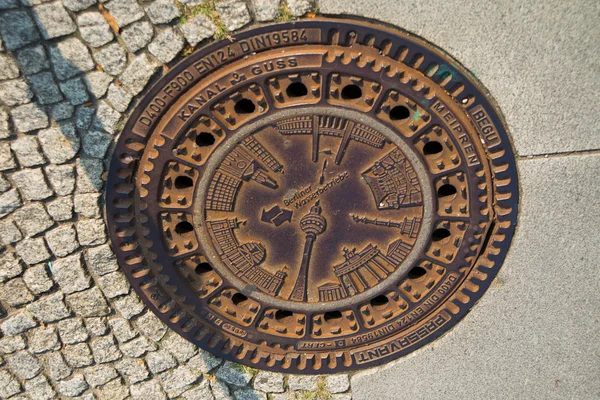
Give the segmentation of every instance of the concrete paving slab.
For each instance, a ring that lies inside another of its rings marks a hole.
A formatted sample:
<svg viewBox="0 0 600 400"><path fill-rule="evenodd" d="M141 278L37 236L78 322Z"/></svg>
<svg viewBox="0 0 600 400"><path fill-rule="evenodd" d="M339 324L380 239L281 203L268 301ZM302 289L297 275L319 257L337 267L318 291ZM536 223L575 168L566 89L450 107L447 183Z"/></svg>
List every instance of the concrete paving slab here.
<svg viewBox="0 0 600 400"><path fill-rule="evenodd" d="M391 364L357 374L352 379L354 399L496 399L598 399L600 395L600 297L597 292L600 282L597 264L600 257L600 237L597 226L600 221L600 191L597 174L600 169L600 154L564 157L538 158L519 161L522 202L519 223L511 250L496 280L483 298L457 327L435 343Z"/></svg>
<svg viewBox="0 0 600 400"><path fill-rule="evenodd" d="M459 60L479 78L495 97L506 117L519 155L531 155L570 152L600 148L600 115L596 109L596 98L600 90L598 45L600 41L600 2L583 0L578 1L542 0L523 2L483 2L475 0L453 0L424 2L419 0L320 0L320 11L326 14L348 14L378 19L396 25L421 36L443 48Z"/></svg>

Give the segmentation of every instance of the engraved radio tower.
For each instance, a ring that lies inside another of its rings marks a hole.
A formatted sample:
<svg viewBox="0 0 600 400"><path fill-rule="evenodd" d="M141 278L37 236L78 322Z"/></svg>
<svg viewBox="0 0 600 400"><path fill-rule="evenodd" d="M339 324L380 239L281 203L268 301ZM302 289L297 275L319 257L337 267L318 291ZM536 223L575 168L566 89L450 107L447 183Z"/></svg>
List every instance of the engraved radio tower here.
<svg viewBox="0 0 600 400"><path fill-rule="evenodd" d="M307 300L308 267L314 242L319 234L323 233L326 227L326 220L321 214L322 210L318 200L308 213L300 220L300 227L306 235L306 240L301 265L296 283L290 296L290 300L303 302Z"/></svg>

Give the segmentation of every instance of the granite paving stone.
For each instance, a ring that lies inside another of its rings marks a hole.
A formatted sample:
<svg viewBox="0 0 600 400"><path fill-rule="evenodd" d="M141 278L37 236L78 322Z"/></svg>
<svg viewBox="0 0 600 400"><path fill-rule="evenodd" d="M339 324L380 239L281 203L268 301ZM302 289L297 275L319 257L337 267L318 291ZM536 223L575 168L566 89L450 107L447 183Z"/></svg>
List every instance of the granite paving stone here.
<svg viewBox="0 0 600 400"><path fill-rule="evenodd" d="M78 315L85 317L98 317L108 315L110 312L110 308L100 291L97 287L94 287L85 291L74 293L67 296L66 300L72 310Z"/></svg>
<svg viewBox="0 0 600 400"><path fill-rule="evenodd" d="M147 21L140 21L130 25L121 32L121 37L130 52L136 52L142 49L148 45L152 39L154 30L152 25Z"/></svg>
<svg viewBox="0 0 600 400"><path fill-rule="evenodd" d="M30 102L33 96L32 92L27 81L24 79L15 79L6 81L0 82L0 103L3 103L8 106L22 105Z"/></svg>
<svg viewBox="0 0 600 400"><path fill-rule="evenodd" d="M144 12L138 4L139 3L131 1L125 0L112 0L106 4L106 7L109 12L115 19L119 27L123 28L127 25L140 19L144 16Z"/></svg>
<svg viewBox="0 0 600 400"><path fill-rule="evenodd" d="M150 19L153 24L165 24L170 22L181 15L181 12L172 0L154 0L150 5L145 8L146 13Z"/></svg>
<svg viewBox="0 0 600 400"><path fill-rule="evenodd" d="M127 55L124 49L119 43L113 42L94 54L94 59L102 68L108 74L115 76L121 74L127 65Z"/></svg>
<svg viewBox="0 0 600 400"><path fill-rule="evenodd" d="M106 317L93 317L85 319L85 324L89 333L92 337L103 336L110 332L109 330Z"/></svg>
<svg viewBox="0 0 600 400"><path fill-rule="evenodd" d="M97 3L97 0L63 0L63 3L65 7L72 11L77 12L82 11L88 8Z"/></svg>
<svg viewBox="0 0 600 400"><path fill-rule="evenodd" d="M148 47L148 51L163 63L168 63L173 60L182 49L184 45L184 41L180 34L178 34L174 29L168 28L157 34Z"/></svg>
<svg viewBox="0 0 600 400"><path fill-rule="evenodd" d="M106 384L99 390L99 394L100 398L106 399L117 400L122 400L129 397L130 392L128 386L122 383L120 379L116 379Z"/></svg>
<svg viewBox="0 0 600 400"><path fill-rule="evenodd" d="M79 373L72 376L71 378L58 382L58 391L61 395L73 397L81 394L89 387L85 379L83 374Z"/></svg>
<svg viewBox="0 0 600 400"><path fill-rule="evenodd" d="M90 93L97 99L101 98L105 95L107 91L109 86L113 79L110 75L102 71L95 70L87 73L84 80Z"/></svg>
<svg viewBox="0 0 600 400"><path fill-rule="evenodd" d="M118 122L121 118L121 114L119 113L104 101L102 101L98 104L98 108L93 121L92 128L97 130L101 130L111 134L115 134L116 132Z"/></svg>
<svg viewBox="0 0 600 400"><path fill-rule="evenodd" d="M245 386L249 383L253 376L253 374L248 371L244 369L238 364L234 363L230 361L226 361L217 371L215 375L218 379L220 379L229 384L235 386Z"/></svg>
<svg viewBox="0 0 600 400"><path fill-rule="evenodd" d="M79 150L80 144L80 140L72 123L65 123L58 127L54 127L38 132L38 138L45 154L49 161L55 164L63 164L73 159Z"/></svg>
<svg viewBox="0 0 600 400"><path fill-rule="evenodd" d="M35 136L24 136L17 139L11 144L11 148L15 154L20 165L24 167L31 167L40 165L45 163L46 161L40 149L39 142Z"/></svg>
<svg viewBox="0 0 600 400"><path fill-rule="evenodd" d="M54 225L54 221L50 217L42 203L37 202L35 203L31 203L22 207L13 213L13 218L22 233L27 237L31 237L45 231Z"/></svg>
<svg viewBox="0 0 600 400"><path fill-rule="evenodd" d="M0 220L0 239L3 244L10 244L19 241L23 237L21 233L17 227L12 220L8 219ZM1 274L0 279L1 281Z"/></svg>
<svg viewBox="0 0 600 400"><path fill-rule="evenodd" d="M16 278L8 281L0 285L0 299L5 305L12 306L18 306L29 303L36 297L30 292L22 278Z"/></svg>
<svg viewBox="0 0 600 400"><path fill-rule="evenodd" d="M40 237L36 238L27 238L21 241L16 244L16 251L19 256L26 264L31 265L37 264L42 262L48 260L51 256L47 248L43 238Z"/></svg>
<svg viewBox="0 0 600 400"><path fill-rule="evenodd" d="M7 358L7 364L10 371L16 376L21 379L31 379L38 375L41 371L42 367L40 363L37 358L30 353L26 351L19 351L12 355Z"/></svg>
<svg viewBox="0 0 600 400"><path fill-rule="evenodd" d="M159 351L149 353L146 357L146 361L150 370L153 374L157 374L165 371L176 366L177 362L173 356L168 352L164 350L157 350Z"/></svg>
<svg viewBox="0 0 600 400"><path fill-rule="evenodd" d="M180 26L179 28L186 40L190 45L195 46L200 42L213 36L215 32L216 28L214 24L207 18L200 14L192 18Z"/></svg>
<svg viewBox="0 0 600 400"><path fill-rule="evenodd" d="M60 83L59 86L61 91L64 95L67 100L74 106L82 104L89 100L89 96L86 90L86 86L85 85L81 78L77 77Z"/></svg>
<svg viewBox="0 0 600 400"><path fill-rule="evenodd" d="M150 376L147 368L144 362L140 359L129 358L125 358L116 363L116 368L122 376L128 379L132 383L137 383L146 379Z"/></svg>
<svg viewBox="0 0 600 400"><path fill-rule="evenodd" d="M130 319L135 316L140 314L144 310L144 306L138 296L134 293L130 293L130 294L119 298L114 300L113 303L116 309L121 315L127 319Z"/></svg>
<svg viewBox="0 0 600 400"><path fill-rule="evenodd" d="M76 225L77 229L77 235L79 242L82 246L93 246L97 245L102 244L106 241L106 231L105 226L102 219L88 219L84 220L79 220Z"/></svg>
<svg viewBox="0 0 600 400"><path fill-rule="evenodd" d="M119 347L124 355L130 357L138 358L149 352L157 351L157 346L153 343L149 341L143 336L138 336L138 337L126 343L121 344Z"/></svg>
<svg viewBox="0 0 600 400"><path fill-rule="evenodd" d="M164 400L168 399L158 381L154 380L150 380L145 382L136 384L131 386L130 389L133 400Z"/></svg>
<svg viewBox="0 0 600 400"><path fill-rule="evenodd" d="M29 267L23 274L23 278L27 286L32 293L39 295L47 292L53 287L54 283L50 277L47 269L45 264L40 264Z"/></svg>
<svg viewBox="0 0 600 400"><path fill-rule="evenodd" d="M17 166L16 161L11 150L10 143L0 143L0 170L4 171L13 169Z"/></svg>
<svg viewBox="0 0 600 400"><path fill-rule="evenodd" d="M64 80L79 74L93 69L95 65L91 57L88 49L82 41L74 37L70 37L50 46L50 57L54 71L59 80Z"/></svg>
<svg viewBox="0 0 600 400"><path fill-rule="evenodd" d="M11 79L17 78L19 75L19 66L13 57L9 54L0 54L0 80Z"/></svg>
<svg viewBox="0 0 600 400"><path fill-rule="evenodd" d="M23 311L8 317L0 324L0 328L5 335L16 335L24 332L38 325L37 324L29 313Z"/></svg>
<svg viewBox="0 0 600 400"><path fill-rule="evenodd" d="M50 64L43 46L37 44L36 46L28 47L22 49L16 52L16 58L18 62L18 67L14 63L14 68L20 67L26 75L35 74L39 72L50 68ZM3 78L0 74L0 79L6 79L8 78ZM9 71L14 71L11 66ZM0 65L2 65L2 61L0 61ZM11 77L13 78L17 76L16 75ZM7 71L3 72L7 74Z"/></svg>
<svg viewBox="0 0 600 400"><path fill-rule="evenodd" d="M21 392L22 390L21 386L17 380L6 371L0 371L0 395L4 398L8 398Z"/></svg>
<svg viewBox="0 0 600 400"><path fill-rule="evenodd" d="M26 349L27 345L23 335L18 335L16 336L6 336L0 339L0 353L5 354L10 354L20 350Z"/></svg>
<svg viewBox="0 0 600 400"><path fill-rule="evenodd" d="M82 38L93 47L99 47L110 42L114 36L112 31L106 20L102 14L98 12L87 12L79 15L78 14L77 21Z"/></svg>
<svg viewBox="0 0 600 400"><path fill-rule="evenodd" d="M94 360L90 347L87 343L76 343L78 344L68 345L62 350L62 354L63 354L68 365L74 368L79 368L88 366L92 364Z"/></svg>
<svg viewBox="0 0 600 400"><path fill-rule="evenodd" d="M43 353L52 350L57 350L61 348L61 344L59 341L57 333L56 328L52 326L53 327L41 327L37 329L32 330L28 335L28 342L30 351L36 354L39 353Z"/></svg>
<svg viewBox="0 0 600 400"><path fill-rule="evenodd" d="M78 292L89 288L91 280L81 260L81 254L79 253L73 255L55 260L52 265L52 269L53 275L63 292L67 294ZM69 227L69 235L74 235L73 227Z"/></svg>
<svg viewBox="0 0 600 400"><path fill-rule="evenodd" d="M106 133L100 131L92 130L88 131L82 135L82 147L85 154L93 158L103 159L108 149L112 142L113 138L112 136Z"/></svg>
<svg viewBox="0 0 600 400"><path fill-rule="evenodd" d="M62 196L68 195L73 192L75 184L75 176L74 167L71 163L67 165L50 165L45 168L46 175L56 194Z"/></svg>
<svg viewBox="0 0 600 400"><path fill-rule="evenodd" d="M308 0L287 0L287 5L290 12L294 17L299 17L305 14L311 10L314 6L312 1Z"/></svg>
<svg viewBox="0 0 600 400"><path fill-rule="evenodd" d="M254 388L263 392L276 393L282 393L285 391L284 382L284 375L280 373L273 372L267 371L259 371L255 378L253 384Z"/></svg>
<svg viewBox="0 0 600 400"><path fill-rule="evenodd" d="M59 321L58 326L59 335L61 340L64 344L73 344L80 343L88 339L88 334L86 329L81 318L74 318L70 319Z"/></svg>
<svg viewBox="0 0 600 400"><path fill-rule="evenodd" d="M77 26L68 13L60 1L56 1L40 5L33 7L33 15L36 22L42 35L46 39L52 39L76 32Z"/></svg>
<svg viewBox="0 0 600 400"><path fill-rule="evenodd" d="M10 10L1 14L0 15L0 37L1 35L5 47L9 50L15 50L40 39L40 35L34 22L28 13L24 10Z"/></svg>
<svg viewBox="0 0 600 400"><path fill-rule="evenodd" d="M9 121L9 115L5 110L1 109L0 109L0 139L4 139L8 138L13 135L13 134Z"/></svg>
<svg viewBox="0 0 600 400"><path fill-rule="evenodd" d="M238 0L226 0L215 3L215 9L219 14L223 23L228 30L231 31L235 30L244 26L250 22L251 18L245 2Z"/></svg>
<svg viewBox="0 0 600 400"><path fill-rule="evenodd" d="M39 104L33 103L29 103L13 108L11 111L11 115L16 128L23 133L29 132L47 127L49 123L48 116L44 109Z"/></svg>
<svg viewBox="0 0 600 400"><path fill-rule="evenodd" d="M47 208L48 213L55 221L60 222L70 220L73 216L73 200L71 196L61 196L45 204Z"/></svg>
<svg viewBox="0 0 600 400"><path fill-rule="evenodd" d="M87 249L86 254L86 261L88 266L95 275L103 275L118 270L118 265L114 254L108 244Z"/></svg>
<svg viewBox="0 0 600 400"><path fill-rule="evenodd" d="M13 182L18 188L24 198L28 200L43 200L53 195L52 189L48 186L42 168L32 168L30 169L24 169L16 172L11 175L11 178Z"/></svg>
<svg viewBox="0 0 600 400"><path fill-rule="evenodd" d="M76 189L77 193L90 193L99 192L103 185L103 181L101 176L103 172L103 164L101 160L86 158L81 158L77 160L76 167L77 178L76 179ZM90 220L85 224L87 229L91 229L93 225L97 224L97 220ZM92 229L95 231L99 231L99 229Z"/></svg>
<svg viewBox="0 0 600 400"><path fill-rule="evenodd" d="M122 83L129 91L133 95L139 94L145 87L154 73L156 68L146 54L141 54L132 60L129 65L121 75L120 80Z"/></svg>
<svg viewBox="0 0 600 400"><path fill-rule="evenodd" d="M34 399L38 400L48 400L55 399L56 393L44 375L38 375L38 376L24 383L24 388L28 395Z"/></svg>
<svg viewBox="0 0 600 400"><path fill-rule="evenodd" d="M41 298L35 302L30 304L25 308L37 319L45 323L55 322L68 317L70 313L64 302L64 294L61 292L57 292Z"/></svg>
<svg viewBox="0 0 600 400"><path fill-rule="evenodd" d="M114 334L119 343L123 343L128 341L136 337L137 333L132 327L129 321L123 318L117 317L109 319L108 324L110 325L112 333Z"/></svg>
<svg viewBox="0 0 600 400"><path fill-rule="evenodd" d="M86 218L101 218L100 205L100 201L101 195L97 193L87 193L85 194L76 194L74 197L74 209L77 214L81 217Z"/></svg>
<svg viewBox="0 0 600 400"><path fill-rule="evenodd" d="M72 373L72 369L66 362L61 352L53 352L48 354L45 358L45 370L49 377L54 380L59 380L63 379L67 377Z"/></svg>
<svg viewBox="0 0 600 400"><path fill-rule="evenodd" d="M11 252L6 252L0 255L0 282L3 282L8 279L13 278L19 275L23 270L22 266L17 257Z"/></svg>
<svg viewBox="0 0 600 400"><path fill-rule="evenodd" d="M112 380L118 376L116 369L112 366L104 364L100 365L96 365L88 367L84 370L84 374L87 381L91 387L99 387Z"/></svg>
<svg viewBox="0 0 600 400"><path fill-rule="evenodd" d="M41 72L37 74L32 75L27 78L30 85L37 98L37 102L43 105L55 103L64 99L58 85L55 81L52 72Z"/></svg>
<svg viewBox="0 0 600 400"><path fill-rule="evenodd" d="M21 199L19 194L17 190L13 189L4 193L0 195L0 218L5 216L11 213L21 205Z"/></svg>

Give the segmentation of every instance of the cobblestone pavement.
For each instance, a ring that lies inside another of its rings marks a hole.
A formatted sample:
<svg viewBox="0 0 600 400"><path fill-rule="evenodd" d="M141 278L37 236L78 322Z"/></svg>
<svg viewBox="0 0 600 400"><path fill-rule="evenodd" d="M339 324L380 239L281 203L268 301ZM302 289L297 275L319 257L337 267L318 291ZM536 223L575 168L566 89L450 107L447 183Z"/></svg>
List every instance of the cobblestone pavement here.
<svg viewBox="0 0 600 400"><path fill-rule="evenodd" d="M102 212L102 193L108 156L129 111L135 106L144 89L196 46L257 21L288 20L314 9L315 5L307 0L288 0L286 5L277 0L226 1L186 0L176 1L96 0L0 0L0 240L3 244L0 259L0 399L41 399L64 398L121 400L127 398L146 400L174 398L190 399L263 399L324 398L344 400L351 398L349 376L339 375L325 377L293 376L250 369L212 356L177 336L144 307L121 272L109 247Z"/></svg>

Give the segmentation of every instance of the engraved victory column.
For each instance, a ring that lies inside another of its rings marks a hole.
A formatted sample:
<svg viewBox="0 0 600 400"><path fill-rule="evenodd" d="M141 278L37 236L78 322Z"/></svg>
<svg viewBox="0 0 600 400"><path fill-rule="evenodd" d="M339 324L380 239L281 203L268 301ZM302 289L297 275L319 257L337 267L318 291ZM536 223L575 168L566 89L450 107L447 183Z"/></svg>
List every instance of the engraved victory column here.
<svg viewBox="0 0 600 400"><path fill-rule="evenodd" d="M308 267L310 260L313 244L319 234L323 233L326 227L326 220L321 214L322 209L319 205L320 201L317 201L313 207L311 207L310 212L303 217L300 222L300 227L306 235L306 238L301 265L296 283L290 296L290 300L303 302L307 300Z"/></svg>

